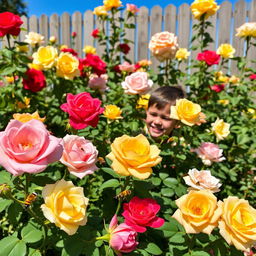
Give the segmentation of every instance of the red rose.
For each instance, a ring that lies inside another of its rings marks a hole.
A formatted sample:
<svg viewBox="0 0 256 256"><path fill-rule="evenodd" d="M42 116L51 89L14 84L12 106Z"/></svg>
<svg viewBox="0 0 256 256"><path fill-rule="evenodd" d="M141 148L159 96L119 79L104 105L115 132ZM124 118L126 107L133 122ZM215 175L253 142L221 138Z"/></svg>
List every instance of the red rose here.
<svg viewBox="0 0 256 256"><path fill-rule="evenodd" d="M83 92L76 95L74 95L70 93L67 94L67 103L62 104L60 108L65 112L69 113L69 122L71 126L75 129L83 129L87 127L88 126L96 127L98 123L100 114L104 112L104 108L100 108L101 102L100 100L96 98L92 98L90 94L86 92Z"/></svg>
<svg viewBox="0 0 256 256"><path fill-rule="evenodd" d="M74 56L78 56L78 54L74 49L70 48L65 48L60 50L62 51L60 52L66 52L70 53Z"/></svg>
<svg viewBox="0 0 256 256"><path fill-rule="evenodd" d="M79 68L81 72L82 77L83 76L85 75L83 72L84 67L91 67L92 69L92 73L96 73L99 76L106 73L106 63L100 59L100 57L96 55L91 54L87 54L85 58L86 59L80 59L80 63Z"/></svg>
<svg viewBox="0 0 256 256"><path fill-rule="evenodd" d="M119 44L118 48L119 48L121 52L125 53L123 54L128 54L130 50L130 48L128 44L124 43L123 44Z"/></svg>
<svg viewBox="0 0 256 256"><path fill-rule="evenodd" d="M33 92L37 92L42 90L45 86L46 88L46 80L43 72L39 70L34 69L30 69L26 71L25 76L23 79L23 85L24 89L29 90Z"/></svg>
<svg viewBox="0 0 256 256"><path fill-rule="evenodd" d="M141 68L141 65L138 63L136 63L135 66L135 71L136 71Z"/></svg>
<svg viewBox="0 0 256 256"><path fill-rule="evenodd" d="M10 12L2 12L4 13L0 13L0 37L2 37L8 34L15 36L18 36L20 32L20 27L23 23L23 22L18 15L16 15Z"/></svg>
<svg viewBox="0 0 256 256"><path fill-rule="evenodd" d="M214 51L205 50L204 52L200 53L198 53L197 58L197 60L202 61L203 61L209 66L211 66L215 64L218 64L220 60L220 55L219 55Z"/></svg>
<svg viewBox="0 0 256 256"><path fill-rule="evenodd" d="M253 74L249 76L250 80L256 80L256 74Z"/></svg>
<svg viewBox="0 0 256 256"><path fill-rule="evenodd" d="M77 34L76 32L72 32L72 38L74 38L78 35Z"/></svg>
<svg viewBox="0 0 256 256"><path fill-rule="evenodd" d="M164 223L164 219L157 217L156 215L159 211L160 210L160 206L155 200L148 198L141 199L137 197L133 197L130 201L129 203L125 203L124 206L124 212L121 214L123 215L125 219L125 223L130 226L136 231L141 233L146 231L146 226L153 227L151 228L156 228L161 227Z"/></svg>
<svg viewBox="0 0 256 256"><path fill-rule="evenodd" d="M96 29L94 29L91 34L92 37L97 38L99 37L99 34L100 32L98 28Z"/></svg>
<svg viewBox="0 0 256 256"><path fill-rule="evenodd" d="M114 71L118 73L121 73L121 71L119 67L119 65L117 65L112 68L113 70Z"/></svg>
<svg viewBox="0 0 256 256"><path fill-rule="evenodd" d="M218 84L211 86L211 90L212 90L218 93L224 90L225 86L225 84Z"/></svg>

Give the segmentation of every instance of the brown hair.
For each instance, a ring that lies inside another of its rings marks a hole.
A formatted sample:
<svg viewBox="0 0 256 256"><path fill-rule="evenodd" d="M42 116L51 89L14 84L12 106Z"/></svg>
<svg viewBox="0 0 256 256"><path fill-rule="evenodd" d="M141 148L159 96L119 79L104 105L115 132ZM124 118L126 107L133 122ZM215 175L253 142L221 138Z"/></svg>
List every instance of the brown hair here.
<svg viewBox="0 0 256 256"><path fill-rule="evenodd" d="M186 97L186 93L185 92L182 88L181 86L164 86L157 89L151 94L148 105L148 109L150 106L157 105L155 106L159 109L163 109L167 104L175 105L177 99L185 98Z"/></svg>

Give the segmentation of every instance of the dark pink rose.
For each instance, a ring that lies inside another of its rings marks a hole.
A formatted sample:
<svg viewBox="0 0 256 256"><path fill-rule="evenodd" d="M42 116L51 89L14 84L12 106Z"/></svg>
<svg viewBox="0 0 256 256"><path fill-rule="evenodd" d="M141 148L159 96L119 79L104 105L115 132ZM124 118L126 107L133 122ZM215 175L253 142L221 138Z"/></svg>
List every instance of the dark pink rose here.
<svg viewBox="0 0 256 256"><path fill-rule="evenodd" d="M225 86L225 84L217 84L215 85L214 85L210 87L211 89L212 90L218 93L224 90Z"/></svg>
<svg viewBox="0 0 256 256"><path fill-rule="evenodd" d="M98 123L100 114L104 112L104 108L100 108L101 102L100 100L96 98L92 98L90 94L86 92L83 92L76 95L74 95L70 93L67 94L67 103L62 104L60 108L65 112L69 113L69 122L71 126L75 129L83 129L87 127L88 126L96 127Z"/></svg>
<svg viewBox="0 0 256 256"><path fill-rule="evenodd" d="M14 14L10 12L2 12L4 13L0 13L0 37L2 37L8 34L10 35L17 36L19 35L21 28L20 30L20 26L24 23L23 22L19 16Z"/></svg>
<svg viewBox="0 0 256 256"><path fill-rule="evenodd" d="M93 30L91 34L92 37L97 38L99 37L99 34L100 32L98 28L97 28Z"/></svg>
<svg viewBox="0 0 256 256"><path fill-rule="evenodd" d="M256 74L253 74L249 76L250 80L256 80Z"/></svg>
<svg viewBox="0 0 256 256"><path fill-rule="evenodd" d="M125 203L124 206L124 212L121 214L123 215L125 219L125 223L133 228L138 232L142 233L146 231L146 226L154 228L158 228L162 226L164 223L164 219L161 218L156 216L160 209L160 205L154 200L149 198L146 198L142 199L137 197L133 197L130 201L129 203Z"/></svg>
<svg viewBox="0 0 256 256"><path fill-rule="evenodd" d="M119 48L121 52L125 53L123 54L128 54L130 50L130 48L128 44L124 43L123 44L119 44L118 48Z"/></svg>
<svg viewBox="0 0 256 256"><path fill-rule="evenodd" d="M214 51L205 50L204 52L200 53L198 53L197 58L197 60L202 61L203 61L209 66L211 66L215 64L218 64L220 60L220 55L219 55Z"/></svg>
<svg viewBox="0 0 256 256"><path fill-rule="evenodd" d="M74 49L70 48L65 48L60 50L62 51L60 52L67 52L72 54L72 55L77 57L78 55L78 54Z"/></svg>

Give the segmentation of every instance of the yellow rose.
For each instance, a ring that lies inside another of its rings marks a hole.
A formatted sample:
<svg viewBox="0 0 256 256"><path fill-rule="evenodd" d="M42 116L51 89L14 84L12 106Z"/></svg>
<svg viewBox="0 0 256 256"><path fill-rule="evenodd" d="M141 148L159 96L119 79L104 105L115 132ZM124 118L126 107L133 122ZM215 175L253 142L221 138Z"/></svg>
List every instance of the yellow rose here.
<svg viewBox="0 0 256 256"><path fill-rule="evenodd" d="M248 108L248 110L247 110L250 115L252 115L252 118L255 119L256 119L256 110L252 108Z"/></svg>
<svg viewBox="0 0 256 256"><path fill-rule="evenodd" d="M148 106L149 98L150 98L150 94L144 94L146 95L141 95L137 102L136 108L139 109L137 108L142 108L146 110L147 110Z"/></svg>
<svg viewBox="0 0 256 256"><path fill-rule="evenodd" d="M190 6L193 16L194 14L194 18L199 20L201 17L201 16L205 14L204 18L206 19L211 16L215 14L219 8L219 7L215 1L216 0L196 0L191 4L191 8Z"/></svg>
<svg viewBox="0 0 256 256"><path fill-rule="evenodd" d="M113 151L106 156L113 162L111 166L115 172L116 172L120 175L125 176L133 176L137 178L142 180L147 178L151 175L152 171L152 167L160 163L162 159L159 155L160 151L156 145L150 145L148 139L143 135L141 134L135 137L131 137L126 135L116 138L111 145L111 150Z"/></svg>
<svg viewBox="0 0 256 256"><path fill-rule="evenodd" d="M236 29L237 31L237 32L236 36L241 37L256 37L256 22L251 22L247 23L244 23L243 25Z"/></svg>
<svg viewBox="0 0 256 256"><path fill-rule="evenodd" d="M85 47L84 45L83 52L85 52L87 54L96 54L96 48L92 47L94 46L87 45Z"/></svg>
<svg viewBox="0 0 256 256"><path fill-rule="evenodd" d="M51 36L49 39L50 42L52 43L56 43L57 39L56 36Z"/></svg>
<svg viewBox="0 0 256 256"><path fill-rule="evenodd" d="M79 62L77 58L71 54L69 53L62 52L58 58L57 60L56 67L56 72L57 76L63 77L63 78L71 80L75 77L80 75L79 66Z"/></svg>
<svg viewBox="0 0 256 256"><path fill-rule="evenodd" d="M10 83L14 83L14 77L12 76L5 76L5 81L6 79L7 83L12 84Z"/></svg>
<svg viewBox="0 0 256 256"><path fill-rule="evenodd" d="M106 9L107 10L111 10L113 8L117 8L122 6L122 2L119 0L104 0L104 2L103 2Z"/></svg>
<svg viewBox="0 0 256 256"><path fill-rule="evenodd" d="M43 39L44 41L44 36L42 36L42 35L35 32L29 32L29 34L24 36L27 38L23 41L29 44L33 47L36 47L34 46L42 44L44 43Z"/></svg>
<svg viewBox="0 0 256 256"><path fill-rule="evenodd" d="M249 205L248 200L240 199L234 196L230 196L225 199L221 206L223 213L219 222L220 233L229 245L234 245L238 250L245 251L249 252L251 246L255 245L256 237L256 209Z"/></svg>
<svg viewBox="0 0 256 256"><path fill-rule="evenodd" d="M103 113L106 118L111 119L113 120L122 118L121 116L122 110L118 107L115 105L107 105L106 104L105 109Z"/></svg>
<svg viewBox="0 0 256 256"><path fill-rule="evenodd" d="M21 121L19 122L25 123L33 119L39 120L39 121L43 122L45 121L45 117L41 118L38 113L37 111L31 114L29 113L18 114L20 113L13 114L13 118L16 120Z"/></svg>
<svg viewBox="0 0 256 256"><path fill-rule="evenodd" d="M217 101L218 103L224 105L224 106L229 104L229 100L225 99L221 99Z"/></svg>
<svg viewBox="0 0 256 256"><path fill-rule="evenodd" d="M61 45L60 47L60 51L61 50L69 48L67 45Z"/></svg>
<svg viewBox="0 0 256 256"><path fill-rule="evenodd" d="M28 66L31 70L32 69L41 70L41 72L44 68L43 65L39 64L29 63Z"/></svg>
<svg viewBox="0 0 256 256"><path fill-rule="evenodd" d="M174 119L179 120L183 123L187 125L192 126L196 124L201 124L199 123L204 122L206 121L201 120L205 118L205 115L201 112L201 108L199 104L196 104L186 99L178 99L180 100L176 100L176 104L175 106L171 106L171 111L170 118Z"/></svg>
<svg viewBox="0 0 256 256"><path fill-rule="evenodd" d="M30 98L24 97L23 102L17 101L16 102L17 108L23 109L31 107L30 106Z"/></svg>
<svg viewBox="0 0 256 256"><path fill-rule="evenodd" d="M178 221L185 229L187 233L198 233L202 232L208 234L210 234L215 227L217 227L219 218L222 213L222 210L220 206L221 201L217 202L217 198L208 190L198 190L200 191L191 190L188 194L184 195L175 201L178 207L178 208L175 212L172 217Z"/></svg>
<svg viewBox="0 0 256 256"><path fill-rule="evenodd" d="M240 78L233 75L229 78L229 83L236 84L240 82Z"/></svg>
<svg viewBox="0 0 256 256"><path fill-rule="evenodd" d="M222 140L228 136L230 132L230 130L229 132L230 124L224 122L223 119L216 118L218 119L213 123L210 125L212 126L212 130L215 134L217 138L217 141Z"/></svg>
<svg viewBox="0 0 256 256"><path fill-rule="evenodd" d="M44 215L50 222L55 223L56 226L63 230L68 234L71 235L75 234L79 226L84 226L87 222L86 210L88 203L88 198L84 197L83 191L83 187L75 187L71 181L66 181L62 179L58 181L54 184L47 184L43 189L42 194L45 203L41 207Z"/></svg>
<svg viewBox="0 0 256 256"><path fill-rule="evenodd" d="M222 44L218 47L217 52L217 54L221 55L224 58L232 58L234 57L235 49L231 46L233 45L227 44Z"/></svg>
<svg viewBox="0 0 256 256"><path fill-rule="evenodd" d="M179 61L184 60L185 60L190 56L190 52L185 48L180 48L176 53L175 58L179 60Z"/></svg>
<svg viewBox="0 0 256 256"><path fill-rule="evenodd" d="M55 63L55 61L58 55L57 49L52 46L48 46L44 47L42 46L32 55L33 59L33 64L42 65L44 69L49 69L53 67Z"/></svg>
<svg viewBox="0 0 256 256"><path fill-rule="evenodd" d="M93 14L97 15L98 16L107 16L108 15L107 10L105 6L99 6L95 8L94 9Z"/></svg>

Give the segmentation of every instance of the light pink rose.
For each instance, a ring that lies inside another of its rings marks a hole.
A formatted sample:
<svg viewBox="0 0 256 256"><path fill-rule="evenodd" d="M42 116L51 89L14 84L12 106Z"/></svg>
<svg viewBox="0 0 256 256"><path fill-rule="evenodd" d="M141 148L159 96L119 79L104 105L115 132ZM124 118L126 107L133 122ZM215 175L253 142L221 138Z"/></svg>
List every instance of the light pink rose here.
<svg viewBox="0 0 256 256"><path fill-rule="evenodd" d="M105 74L103 74L99 76L96 74L92 74L89 79L88 85L91 89L98 90L102 93L106 91L109 88L105 85L107 84L108 76Z"/></svg>
<svg viewBox="0 0 256 256"><path fill-rule="evenodd" d="M197 153L200 158L201 158L203 163L208 166L209 166L213 163L211 162L220 162L226 159L222 156L223 150L219 148L219 146L213 143L208 142L204 142L202 143L201 143L200 147L193 149L191 149L191 152L193 152Z"/></svg>
<svg viewBox="0 0 256 256"><path fill-rule="evenodd" d="M16 176L20 175L24 173L38 173L43 171L47 166L49 164L59 160L61 157L63 151L62 140L51 135L42 122L34 119L33 119L25 123L23 123L17 120L11 120L4 131L0 133L0 164L9 172Z"/></svg>
<svg viewBox="0 0 256 256"><path fill-rule="evenodd" d="M98 152L95 146L90 141L76 135L67 135L63 138L64 148L63 154L60 160L60 162L67 166L70 173L80 178L80 179L89 174L91 174L96 170L98 169L96 165L95 164L97 161Z"/></svg>
<svg viewBox="0 0 256 256"><path fill-rule="evenodd" d="M127 11L132 13L135 14L139 12L139 10L137 6L133 4L126 4L126 9Z"/></svg>
<svg viewBox="0 0 256 256"><path fill-rule="evenodd" d="M125 92L126 93L131 95L140 94L146 94L150 89L153 85L153 81L149 79L148 78L148 74L145 72L135 72L128 76L127 75L124 82L122 82L122 86Z"/></svg>
<svg viewBox="0 0 256 256"><path fill-rule="evenodd" d="M189 170L188 175L183 178L185 182L188 186L190 186L189 190L209 190L213 193L220 191L219 188L222 184L218 182L221 181L210 174L212 173L208 170L206 170L198 171L198 170L194 168Z"/></svg>
<svg viewBox="0 0 256 256"><path fill-rule="evenodd" d="M122 71L130 73L135 71L135 65L133 64L128 63L130 62L125 62L122 64L118 65L118 66L120 70L121 71Z"/></svg>
<svg viewBox="0 0 256 256"><path fill-rule="evenodd" d="M137 232L131 227L124 223L118 225L117 215L114 215L110 223L109 228L110 238L109 243L112 248L116 251L118 255L123 255L120 253L128 253L136 249L136 246L139 244L136 240L137 236Z"/></svg>

